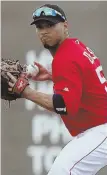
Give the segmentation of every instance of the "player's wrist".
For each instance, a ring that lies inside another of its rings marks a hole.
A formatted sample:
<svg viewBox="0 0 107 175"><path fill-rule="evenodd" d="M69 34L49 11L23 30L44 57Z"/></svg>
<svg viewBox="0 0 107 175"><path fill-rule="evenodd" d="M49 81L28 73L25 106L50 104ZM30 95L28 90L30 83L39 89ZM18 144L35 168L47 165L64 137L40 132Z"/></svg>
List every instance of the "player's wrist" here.
<svg viewBox="0 0 107 175"><path fill-rule="evenodd" d="M21 93L22 98L28 98L31 93L32 89L31 90L30 86L26 86L26 87L22 93L22 95Z"/></svg>

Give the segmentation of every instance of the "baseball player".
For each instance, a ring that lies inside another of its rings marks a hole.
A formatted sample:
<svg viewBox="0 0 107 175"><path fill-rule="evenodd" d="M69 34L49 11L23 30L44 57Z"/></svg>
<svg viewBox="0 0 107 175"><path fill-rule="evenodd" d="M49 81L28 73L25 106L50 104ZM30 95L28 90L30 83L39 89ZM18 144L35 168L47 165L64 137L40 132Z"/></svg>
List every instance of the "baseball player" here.
<svg viewBox="0 0 107 175"><path fill-rule="evenodd" d="M94 175L103 167L107 165L107 81L104 76L103 70L98 57L94 53L91 49L84 45L82 42L75 38L70 38L69 36L67 19L65 14L61 8L56 5L47 4L35 10L33 14L33 21L30 25L35 25L37 34L39 37L44 47L49 50L53 57L52 68L52 75L41 65L38 63L33 63L39 67L39 73L35 78L32 74L32 79L39 80L52 80L54 84L54 94L50 95L31 89L30 85L25 86L23 82L21 86L25 87L23 88L22 97L26 99L30 100L39 105L47 109L60 115L65 125L70 133L73 137L73 140L68 143L62 150L61 152L55 160L53 166L47 175ZM7 73L11 80L9 83L9 92L14 87L18 85L17 80L11 73Z"/></svg>

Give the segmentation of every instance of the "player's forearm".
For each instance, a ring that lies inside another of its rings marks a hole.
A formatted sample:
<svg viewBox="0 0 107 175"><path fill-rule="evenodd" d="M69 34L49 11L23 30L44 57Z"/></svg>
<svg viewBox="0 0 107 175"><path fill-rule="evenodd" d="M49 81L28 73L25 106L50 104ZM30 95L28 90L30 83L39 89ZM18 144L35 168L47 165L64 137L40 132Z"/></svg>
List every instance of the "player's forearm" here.
<svg viewBox="0 0 107 175"><path fill-rule="evenodd" d="M53 102L53 98L52 100L53 95L45 94L41 92L37 92L37 91L32 89L28 86L29 87L26 87L23 93L23 97L29 100L30 100L35 103L43 107L44 108L53 112L54 111Z"/></svg>

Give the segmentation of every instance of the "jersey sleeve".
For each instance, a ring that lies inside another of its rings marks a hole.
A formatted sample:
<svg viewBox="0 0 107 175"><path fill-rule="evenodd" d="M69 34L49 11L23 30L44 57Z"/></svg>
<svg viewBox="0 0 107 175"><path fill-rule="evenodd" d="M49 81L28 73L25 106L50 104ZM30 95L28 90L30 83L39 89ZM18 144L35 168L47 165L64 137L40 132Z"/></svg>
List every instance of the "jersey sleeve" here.
<svg viewBox="0 0 107 175"><path fill-rule="evenodd" d="M55 79L54 90L56 94L60 94L63 98L65 103L65 105L67 109L67 114L73 117L77 114L80 104L82 93L83 84L82 75L82 71L81 66L77 63L73 61L71 62L67 62L63 64L60 65L60 68L59 66L55 66L54 72L55 76Z"/></svg>

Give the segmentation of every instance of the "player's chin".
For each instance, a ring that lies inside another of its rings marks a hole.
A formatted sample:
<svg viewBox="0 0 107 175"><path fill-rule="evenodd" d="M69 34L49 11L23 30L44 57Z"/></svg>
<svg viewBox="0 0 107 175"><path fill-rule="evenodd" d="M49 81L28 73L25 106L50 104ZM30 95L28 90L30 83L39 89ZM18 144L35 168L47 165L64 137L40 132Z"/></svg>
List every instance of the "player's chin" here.
<svg viewBox="0 0 107 175"><path fill-rule="evenodd" d="M44 48L48 49L52 49L55 48L55 45L50 45L46 44L45 43Z"/></svg>
<svg viewBox="0 0 107 175"><path fill-rule="evenodd" d="M46 49L50 48L54 46L54 44L50 43L45 43L43 44Z"/></svg>
<svg viewBox="0 0 107 175"><path fill-rule="evenodd" d="M53 41L49 38L47 39L41 40L43 45L45 48L52 47L54 46L54 41Z"/></svg>

